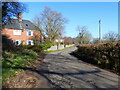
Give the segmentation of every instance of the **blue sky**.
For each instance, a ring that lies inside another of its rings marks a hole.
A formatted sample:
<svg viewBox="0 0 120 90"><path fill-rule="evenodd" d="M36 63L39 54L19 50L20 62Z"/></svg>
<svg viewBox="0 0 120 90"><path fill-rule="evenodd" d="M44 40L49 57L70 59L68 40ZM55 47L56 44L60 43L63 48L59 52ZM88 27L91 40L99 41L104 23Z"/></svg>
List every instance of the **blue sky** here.
<svg viewBox="0 0 120 90"><path fill-rule="evenodd" d="M44 7L48 7L55 11L62 13L63 17L67 18L69 21L66 25L65 23L66 29L65 27L65 32L64 36L76 37L78 35L78 31L76 31L76 27L79 25L80 26L87 26L89 31L92 35L93 37L97 38L99 34L98 33L98 22L100 18L102 22L101 26L102 28L102 36L106 33L113 31L117 33L118 31L118 3L116 2L24 2L27 6L28 7L28 11L27 13L23 13L23 17L24 19L28 19L32 21L35 16L38 15L39 15L39 13L43 11Z"/></svg>

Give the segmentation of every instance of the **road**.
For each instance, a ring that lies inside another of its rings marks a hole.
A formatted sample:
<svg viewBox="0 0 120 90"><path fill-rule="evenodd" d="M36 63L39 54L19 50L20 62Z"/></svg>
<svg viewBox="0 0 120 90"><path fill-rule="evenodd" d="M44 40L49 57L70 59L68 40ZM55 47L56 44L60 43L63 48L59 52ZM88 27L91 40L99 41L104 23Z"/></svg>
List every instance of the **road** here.
<svg viewBox="0 0 120 90"><path fill-rule="evenodd" d="M49 84L51 88L118 88L118 75L115 74L105 70L99 68L90 64L84 62L70 55L71 52L75 50L76 50L75 46L74 48L69 48L65 50L51 53L47 54L42 64L41 63L41 67L40 71L42 76L48 81L48 84L45 84L47 85ZM45 87L47 86L43 85L43 88L47 88Z"/></svg>

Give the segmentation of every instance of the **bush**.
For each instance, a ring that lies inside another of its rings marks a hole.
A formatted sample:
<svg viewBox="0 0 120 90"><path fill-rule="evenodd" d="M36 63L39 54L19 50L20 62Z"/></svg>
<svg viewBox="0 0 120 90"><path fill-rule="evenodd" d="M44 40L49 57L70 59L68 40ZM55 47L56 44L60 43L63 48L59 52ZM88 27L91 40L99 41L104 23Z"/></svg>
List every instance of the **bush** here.
<svg viewBox="0 0 120 90"><path fill-rule="evenodd" d="M30 45L19 45L22 47L26 49L30 49L34 46Z"/></svg>
<svg viewBox="0 0 120 90"><path fill-rule="evenodd" d="M26 49L30 49L38 53L41 53L41 51L46 50L52 46L54 45L51 43L42 43L38 45L22 45L20 46Z"/></svg>
<svg viewBox="0 0 120 90"><path fill-rule="evenodd" d="M11 39L8 38L10 37L3 35L2 36L2 50L13 51L14 49L14 52L17 48L18 50L18 46L15 45Z"/></svg>
<svg viewBox="0 0 120 90"><path fill-rule="evenodd" d="M34 46L31 48L31 49L36 52L39 53L43 52L42 51L42 47L38 45Z"/></svg>
<svg viewBox="0 0 120 90"><path fill-rule="evenodd" d="M54 45L51 43L41 43L40 45L42 48L42 50L46 50L52 46Z"/></svg>
<svg viewBox="0 0 120 90"><path fill-rule="evenodd" d="M22 45L22 47L26 49L30 49L38 53L40 53L42 51L42 47L39 45Z"/></svg>
<svg viewBox="0 0 120 90"><path fill-rule="evenodd" d="M20 53L21 54L24 56L24 55L28 55L33 57L36 58L38 56L37 53L32 50L25 49L25 50Z"/></svg>
<svg viewBox="0 0 120 90"><path fill-rule="evenodd" d="M103 68L107 68L111 70L113 70L117 72L119 72L120 68L119 58L120 58L119 54L120 46L120 42L109 42L111 43L96 44L82 44L78 46L78 50L76 52L77 55L82 59L87 62L88 62L99 65L99 66Z"/></svg>

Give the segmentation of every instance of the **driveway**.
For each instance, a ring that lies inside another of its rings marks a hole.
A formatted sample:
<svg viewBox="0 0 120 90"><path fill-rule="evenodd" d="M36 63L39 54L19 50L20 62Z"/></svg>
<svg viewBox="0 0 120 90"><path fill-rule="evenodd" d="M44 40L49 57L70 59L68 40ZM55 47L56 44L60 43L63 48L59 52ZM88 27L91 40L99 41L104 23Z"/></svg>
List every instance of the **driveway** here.
<svg viewBox="0 0 120 90"><path fill-rule="evenodd" d="M84 62L74 57L69 54L70 53L78 48L73 47L75 48L69 48L65 50L57 52L46 54L46 56L41 66L40 72L43 77L47 80L50 87L55 88L118 88L118 75L115 74L105 70L99 68L90 64ZM45 88L46 88L46 86L42 87Z"/></svg>

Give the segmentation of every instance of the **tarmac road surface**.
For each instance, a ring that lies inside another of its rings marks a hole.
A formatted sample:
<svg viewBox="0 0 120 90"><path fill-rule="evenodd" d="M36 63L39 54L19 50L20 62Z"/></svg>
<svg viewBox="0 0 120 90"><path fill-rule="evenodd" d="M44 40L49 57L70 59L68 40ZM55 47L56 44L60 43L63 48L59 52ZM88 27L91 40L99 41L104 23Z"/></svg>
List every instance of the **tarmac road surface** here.
<svg viewBox="0 0 120 90"><path fill-rule="evenodd" d="M71 52L77 49L76 47L72 47L74 48L69 48L65 50L51 53L47 54L41 66L40 72L43 77L48 81L48 84L45 84L47 85L49 84L51 88L118 88L118 75L115 74L105 70L99 68L90 64L84 62L70 55ZM48 86L43 85L43 88L45 88Z"/></svg>

